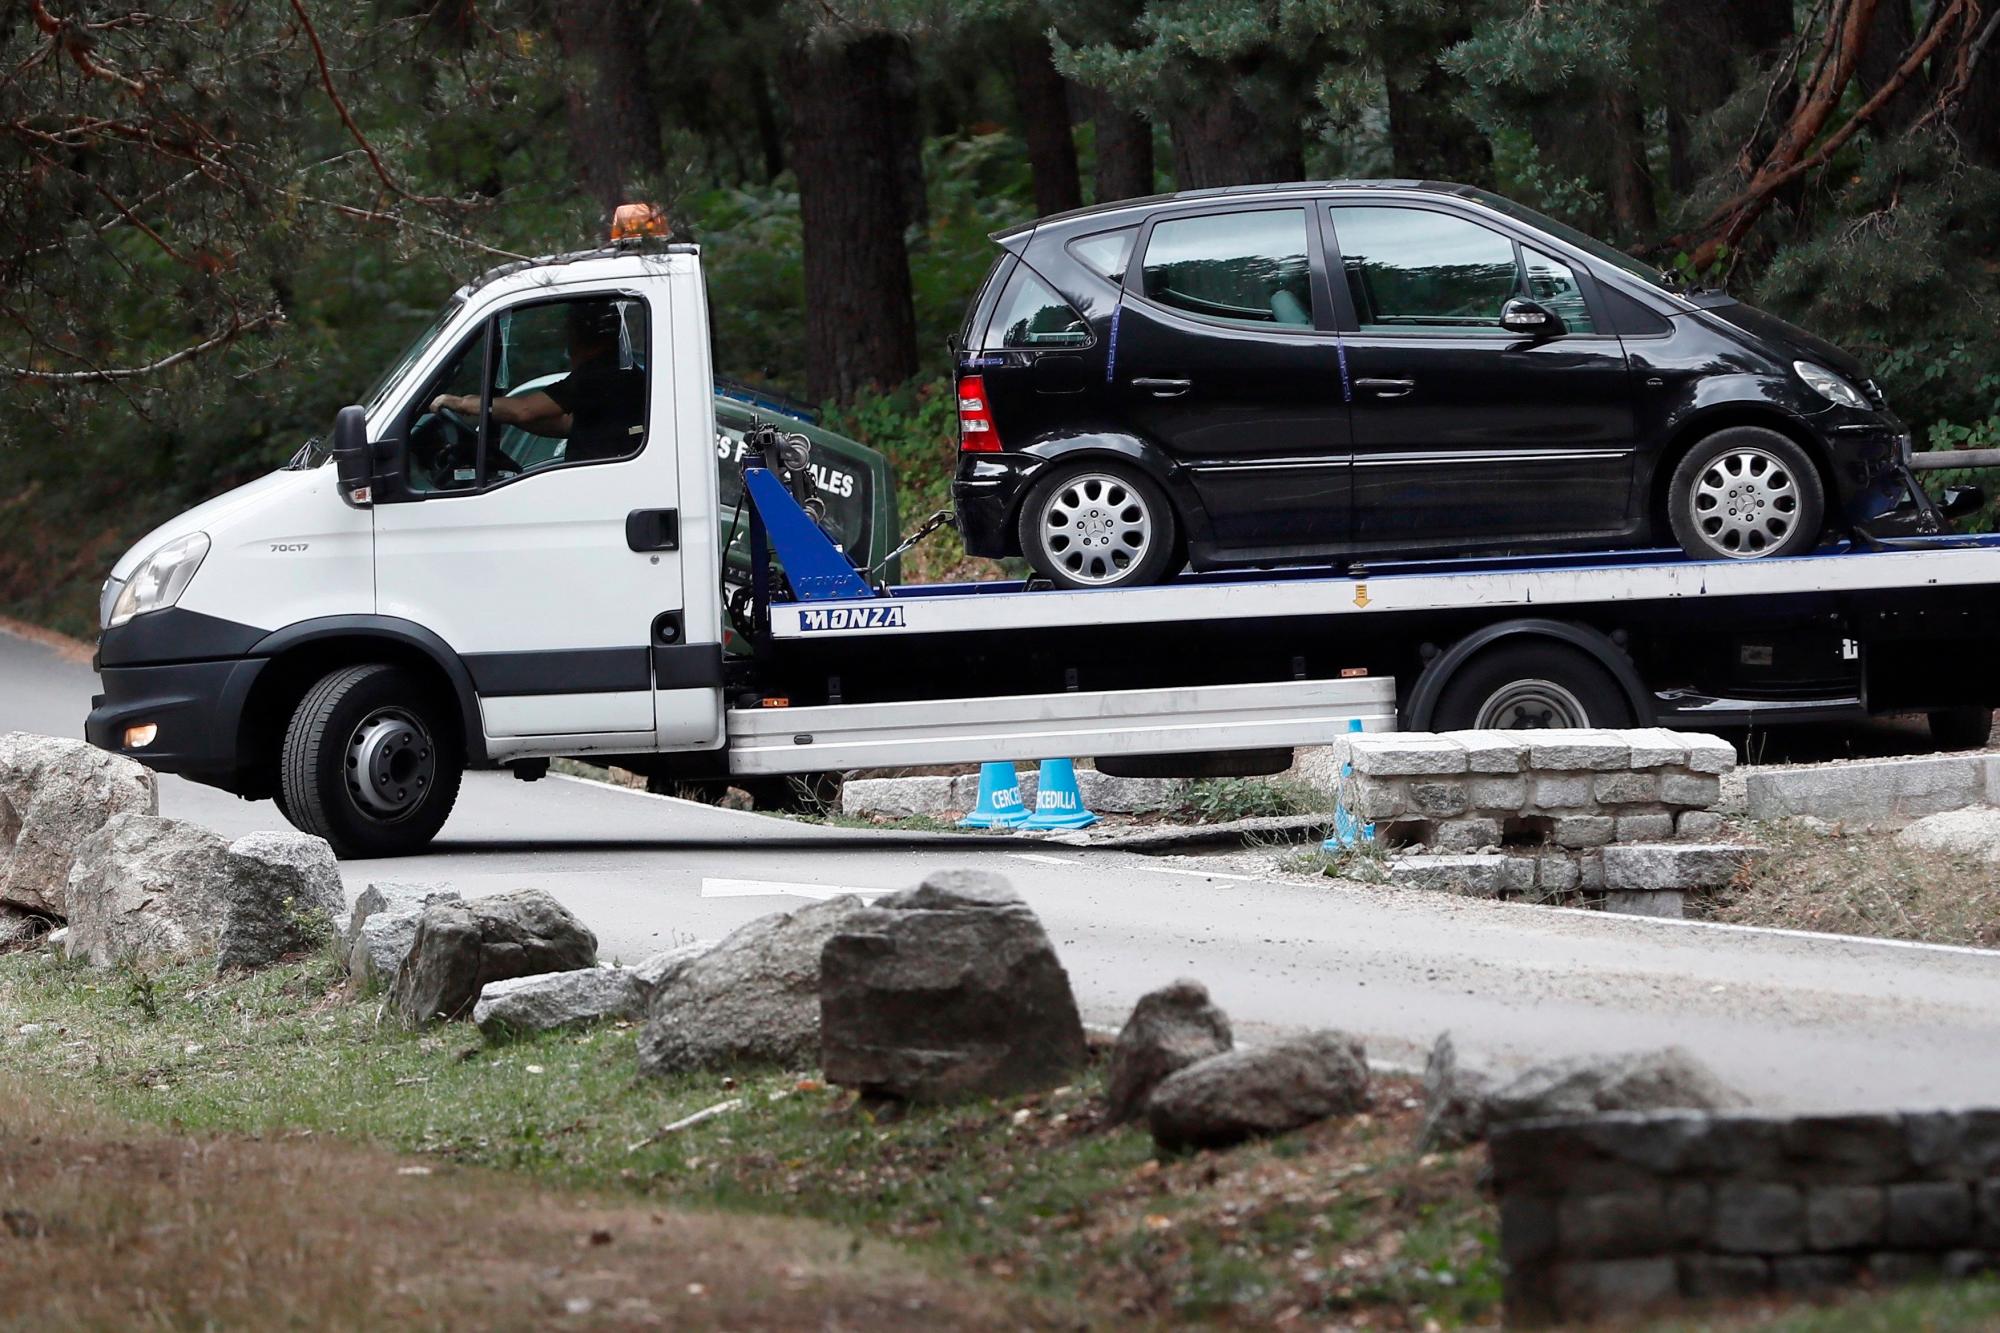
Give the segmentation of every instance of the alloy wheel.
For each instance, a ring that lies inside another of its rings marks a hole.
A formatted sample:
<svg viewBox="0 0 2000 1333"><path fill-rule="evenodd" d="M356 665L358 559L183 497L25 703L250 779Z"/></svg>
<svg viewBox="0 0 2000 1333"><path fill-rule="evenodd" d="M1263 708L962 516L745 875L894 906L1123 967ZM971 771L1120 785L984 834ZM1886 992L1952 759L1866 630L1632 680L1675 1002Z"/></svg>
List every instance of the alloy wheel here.
<svg viewBox="0 0 2000 1333"><path fill-rule="evenodd" d="M1801 494L1790 467L1775 455L1760 448L1740 447L1719 455L1703 471L1689 495L1693 525L1705 544L1717 554L1730 558L1756 558L1782 545L1797 525Z"/></svg>
<svg viewBox="0 0 2000 1333"><path fill-rule="evenodd" d="M1155 519L1142 495L1124 480L1108 473L1090 472L1068 479L1049 496L1041 516L1042 543L1052 563L1061 567L1079 584L1108 585L1122 581L1127 571L1145 557L1156 538Z"/></svg>

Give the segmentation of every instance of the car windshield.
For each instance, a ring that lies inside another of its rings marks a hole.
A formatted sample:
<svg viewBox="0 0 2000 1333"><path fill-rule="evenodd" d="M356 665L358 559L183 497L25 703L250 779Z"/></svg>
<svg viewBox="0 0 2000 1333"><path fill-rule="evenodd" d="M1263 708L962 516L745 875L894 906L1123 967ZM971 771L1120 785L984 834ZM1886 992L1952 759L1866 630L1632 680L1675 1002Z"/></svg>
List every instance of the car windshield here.
<svg viewBox="0 0 2000 1333"><path fill-rule="evenodd" d="M1481 189L1473 188L1466 191L1467 195L1496 210L1547 233L1654 286L1668 290L1676 290L1678 285L1670 274L1560 221L1513 201Z"/></svg>

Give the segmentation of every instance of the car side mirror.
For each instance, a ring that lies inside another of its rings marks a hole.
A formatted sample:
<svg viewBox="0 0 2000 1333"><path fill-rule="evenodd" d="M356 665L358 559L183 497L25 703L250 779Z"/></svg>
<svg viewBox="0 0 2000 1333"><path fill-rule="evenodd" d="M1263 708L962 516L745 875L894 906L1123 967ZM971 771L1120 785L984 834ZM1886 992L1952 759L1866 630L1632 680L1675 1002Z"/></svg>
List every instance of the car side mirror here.
<svg viewBox="0 0 2000 1333"><path fill-rule="evenodd" d="M357 404L341 408L336 416L331 438L331 454L334 461L340 497L349 507L360 508L372 504L374 498L375 458L368 439L365 409Z"/></svg>
<svg viewBox="0 0 2000 1333"><path fill-rule="evenodd" d="M1506 331L1532 337L1552 336L1563 331L1564 326L1551 311L1537 302L1525 298L1515 297L1506 302L1500 316L1500 324Z"/></svg>
<svg viewBox="0 0 2000 1333"><path fill-rule="evenodd" d="M1947 519L1956 519L1982 510L1986 503L1986 497L1981 487L1973 485L1958 487L1950 487L1945 490L1939 508L1941 515Z"/></svg>

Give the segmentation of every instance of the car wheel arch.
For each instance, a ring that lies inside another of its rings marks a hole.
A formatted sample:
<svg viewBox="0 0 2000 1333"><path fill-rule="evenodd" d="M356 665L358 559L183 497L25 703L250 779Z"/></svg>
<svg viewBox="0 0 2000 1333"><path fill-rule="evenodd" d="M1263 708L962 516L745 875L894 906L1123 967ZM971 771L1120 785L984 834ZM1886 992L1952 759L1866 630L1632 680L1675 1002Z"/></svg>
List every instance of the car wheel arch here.
<svg viewBox="0 0 2000 1333"><path fill-rule="evenodd" d="M1200 532L1205 540L1210 524L1185 468L1158 446L1136 435L1105 432L1040 439L1018 451L1038 460L1010 504L1007 521L1010 530L1018 521L1021 508L1040 473L1050 466L1099 459L1136 465L1165 491L1183 535Z"/></svg>
<svg viewBox="0 0 2000 1333"><path fill-rule="evenodd" d="M1836 520L1838 489L1831 458L1824 444L1788 413L1766 405L1731 403L1713 406L1679 423L1656 458L1647 481L1646 514L1652 539L1670 544L1669 493L1674 473L1684 458L1703 441L1725 430L1741 427L1757 427L1778 433L1802 449L1817 471L1828 509L1823 522L1830 525Z"/></svg>
<svg viewBox="0 0 2000 1333"><path fill-rule="evenodd" d="M432 631L413 622L372 615L321 617L271 632L254 647L253 655L268 660L246 700L240 725L239 754L261 758L272 752L265 742L273 735L281 737L292 710L317 681L338 667L374 662L408 668L432 684L459 723L467 767L481 767L488 763L478 698L469 672L455 651Z"/></svg>
<svg viewBox="0 0 2000 1333"><path fill-rule="evenodd" d="M1458 639L1429 660L1420 671L1401 708L1402 723L1408 730L1432 731L1440 699L1457 672L1496 647L1539 641L1582 651L1610 674L1629 704L1638 726L1652 726L1654 702L1628 652L1610 635L1588 624L1540 618L1520 618L1486 626Z"/></svg>

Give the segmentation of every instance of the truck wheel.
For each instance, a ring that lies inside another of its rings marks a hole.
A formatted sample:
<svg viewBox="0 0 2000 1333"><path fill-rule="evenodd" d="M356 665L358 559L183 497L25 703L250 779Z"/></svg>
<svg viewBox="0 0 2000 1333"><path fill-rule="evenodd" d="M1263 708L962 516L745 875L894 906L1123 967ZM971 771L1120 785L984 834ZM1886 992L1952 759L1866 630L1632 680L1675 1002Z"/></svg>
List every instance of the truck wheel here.
<svg viewBox="0 0 2000 1333"><path fill-rule="evenodd" d="M1633 710L1612 674L1585 653L1567 645L1545 642L1505 644L1481 653L1457 670L1441 691L1432 721L1436 730L1487 729L1600 728L1632 726Z"/></svg>
<svg viewBox="0 0 2000 1333"><path fill-rule="evenodd" d="M1932 739L1939 749L1947 751L1984 749L1990 741L1993 728L1993 710L1982 707L1958 707L1931 711L1926 716Z"/></svg>
<svg viewBox="0 0 2000 1333"><path fill-rule="evenodd" d="M1017 525L1022 552L1038 572L1063 588L1127 587L1157 583L1172 571L1177 547L1177 523L1163 489L1130 466L1102 459L1056 466L1034 484L1023 503Z"/></svg>
<svg viewBox="0 0 2000 1333"><path fill-rule="evenodd" d="M422 683L403 670L383 663L343 668L324 677L306 693L290 718L281 753L282 809L300 830L325 837L342 859L413 854L429 843L448 817L458 792L463 766L456 735L457 724L434 703Z"/></svg>
<svg viewBox="0 0 2000 1333"><path fill-rule="evenodd" d="M1698 559L1747 559L1800 554L1819 544L1824 518L1824 497L1821 479L1810 458L1795 442L1772 430L1747 426L1724 429L1698 443L1675 469L1669 484L1668 507L1673 536L1686 553Z"/></svg>

